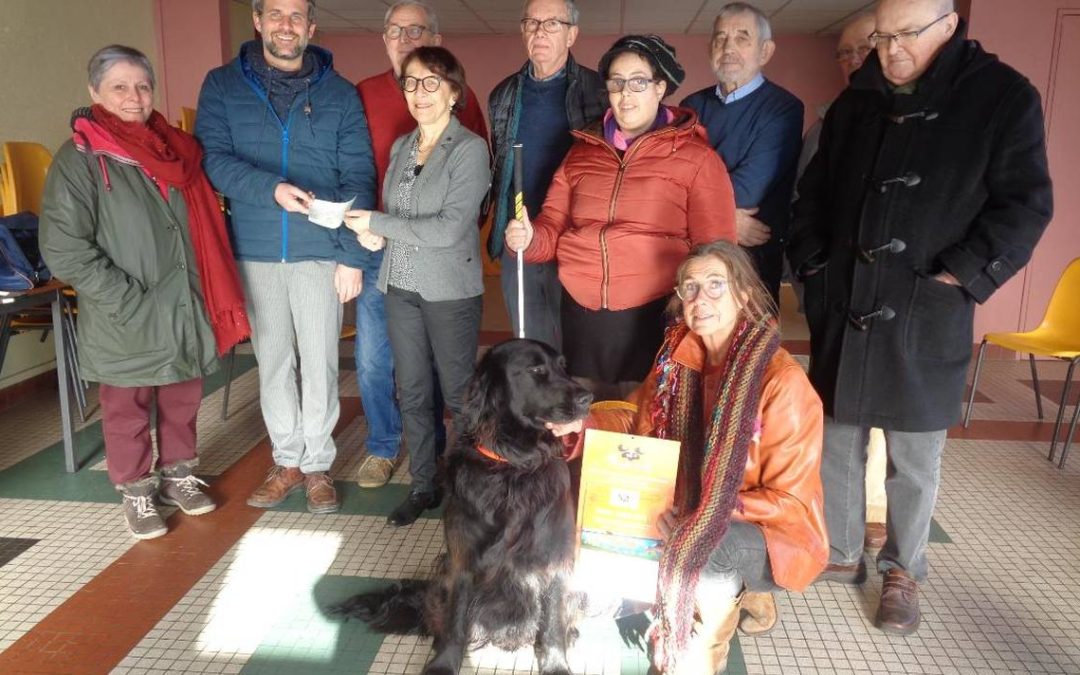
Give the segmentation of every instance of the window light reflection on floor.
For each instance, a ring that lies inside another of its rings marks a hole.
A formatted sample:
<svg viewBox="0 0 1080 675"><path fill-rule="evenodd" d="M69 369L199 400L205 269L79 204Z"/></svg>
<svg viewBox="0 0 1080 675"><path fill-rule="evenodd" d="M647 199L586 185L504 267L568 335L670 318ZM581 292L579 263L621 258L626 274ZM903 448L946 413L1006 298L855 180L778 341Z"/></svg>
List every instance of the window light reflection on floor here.
<svg viewBox="0 0 1080 675"><path fill-rule="evenodd" d="M240 541L234 559L224 577L221 588L208 613L207 622L196 643L201 652L220 652L252 654L286 611L295 611L298 605L313 603L312 589L333 562L342 542L341 533L259 528L252 528Z"/></svg>

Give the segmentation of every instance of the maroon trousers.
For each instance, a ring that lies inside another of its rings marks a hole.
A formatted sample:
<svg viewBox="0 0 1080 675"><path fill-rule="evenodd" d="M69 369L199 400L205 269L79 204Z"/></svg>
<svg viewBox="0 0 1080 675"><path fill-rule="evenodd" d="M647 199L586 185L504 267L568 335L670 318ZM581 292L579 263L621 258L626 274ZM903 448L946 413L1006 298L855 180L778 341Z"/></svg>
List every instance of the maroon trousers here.
<svg viewBox="0 0 1080 675"><path fill-rule="evenodd" d="M162 386L132 387L120 387L103 384L99 385L99 398L102 409L102 422L108 473L111 482L118 485L134 481L147 476L152 468L153 451L150 432L151 414L156 393L156 413L159 466L167 466L196 457L196 420L202 397L202 378Z"/></svg>

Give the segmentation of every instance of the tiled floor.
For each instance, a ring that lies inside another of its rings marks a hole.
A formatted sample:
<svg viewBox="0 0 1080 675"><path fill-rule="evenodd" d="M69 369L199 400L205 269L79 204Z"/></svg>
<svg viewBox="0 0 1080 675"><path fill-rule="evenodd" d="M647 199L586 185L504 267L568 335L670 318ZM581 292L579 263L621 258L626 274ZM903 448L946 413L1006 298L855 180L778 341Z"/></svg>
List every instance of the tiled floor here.
<svg viewBox="0 0 1080 675"><path fill-rule="evenodd" d="M391 579L428 576L442 544L437 512L402 530L386 527L385 515L407 492L407 459L386 488L363 491L350 481L362 457L366 431L352 371L342 370L342 417L335 436L340 452L331 473L343 498L342 512L331 516L309 515L299 494L269 513L251 509L242 502L270 464L257 398L257 373L244 353L230 393L230 418L221 421L222 378L211 378L199 420L202 473L222 507L200 519L173 514L168 537L135 544L122 526L118 501L103 471L99 419L93 414L78 432L83 469L72 475L63 474L56 402L44 393L0 412L0 673L418 673L431 652L427 639L372 635L357 621L342 621L327 611L335 602ZM971 428L950 430L930 550L931 578L921 589L923 623L916 636L889 637L871 626L881 583L875 576L863 587L813 586L804 594L780 593L780 626L768 636L736 643L729 673L1080 673L1080 457L1073 456L1063 471L1044 459L1064 371L1060 364L1040 363L1045 421L1037 421L1027 363L990 361L984 369ZM574 673L614 675L646 672L643 653L630 640L640 617L583 619L571 659ZM487 675L536 672L532 653L505 654L491 649L471 653L465 671ZM793 314L785 314L785 337L797 352L805 349L805 329ZM484 328L504 332L506 319L489 315Z"/></svg>

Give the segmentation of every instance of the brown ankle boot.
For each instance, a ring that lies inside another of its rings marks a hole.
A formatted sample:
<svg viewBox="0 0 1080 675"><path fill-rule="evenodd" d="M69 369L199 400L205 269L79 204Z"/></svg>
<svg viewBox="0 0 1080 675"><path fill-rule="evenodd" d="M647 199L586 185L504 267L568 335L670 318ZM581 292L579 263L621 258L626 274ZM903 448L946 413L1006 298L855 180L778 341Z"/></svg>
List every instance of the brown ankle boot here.
<svg viewBox="0 0 1080 675"><path fill-rule="evenodd" d="M920 623L920 613L918 605L917 582L905 572L899 569L890 569L885 572L879 607L875 620L875 625L884 632L897 635L909 635L916 631Z"/></svg>
<svg viewBox="0 0 1080 675"><path fill-rule="evenodd" d="M740 605L742 611L738 627L743 634L749 637L757 637L766 635L774 629L778 622L778 613L773 592L754 592L746 591L743 595Z"/></svg>
<svg viewBox="0 0 1080 675"><path fill-rule="evenodd" d="M251 495L247 501L248 505L260 508L270 508L280 505L291 493L303 488L305 481L304 474L296 467L287 467L276 465L270 469L265 480Z"/></svg>
<svg viewBox="0 0 1080 675"><path fill-rule="evenodd" d="M673 675L710 675L723 673L726 668L731 641L735 633L740 613L740 597L732 599L721 599L708 603L698 603L698 613L702 622L695 626L695 632L685 652L676 662Z"/></svg>

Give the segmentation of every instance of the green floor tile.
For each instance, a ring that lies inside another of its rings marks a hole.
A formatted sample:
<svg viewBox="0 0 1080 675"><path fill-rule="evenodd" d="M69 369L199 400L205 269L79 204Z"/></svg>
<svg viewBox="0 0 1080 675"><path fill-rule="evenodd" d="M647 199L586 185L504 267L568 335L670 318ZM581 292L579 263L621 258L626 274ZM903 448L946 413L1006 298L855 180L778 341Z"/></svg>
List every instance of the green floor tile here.
<svg viewBox="0 0 1080 675"><path fill-rule="evenodd" d="M932 518L930 526L929 541L931 543L937 543L950 544L954 543L950 536L945 531L942 527L939 522Z"/></svg>
<svg viewBox="0 0 1080 675"><path fill-rule="evenodd" d="M101 461L104 451L101 424L99 420L75 433L76 465L80 469L73 473L67 473L64 466L63 443L58 442L38 452L24 460L0 472L0 497L110 503L117 501L117 494L104 471L92 471L85 468ZM217 372L204 378L204 398L225 385L224 368L219 368ZM233 377L238 377L255 366L254 356L238 354Z"/></svg>
<svg viewBox="0 0 1080 675"><path fill-rule="evenodd" d="M344 621L327 615L326 608L355 594L383 587L387 584L386 580L324 575L314 586L309 594L294 598L291 606L281 613L281 619L266 636L240 672L245 675L291 675L297 673L317 675L346 674L353 675L367 673L383 641L383 636L369 631L364 623L357 620Z"/></svg>
<svg viewBox="0 0 1080 675"><path fill-rule="evenodd" d="M385 587L388 580L325 575L316 582L310 592L294 596L241 671L242 675L283 675L297 673L320 675L343 673L362 675L368 672L383 642L383 636L370 632L362 622L355 620L344 621L327 615L326 608L344 600L354 594ZM639 614L617 620L591 619L580 622L578 644L589 644L589 651L620 652L620 675L645 675L649 666L646 653L637 640L648 625L648 618ZM732 643L727 674L744 675L747 671L737 636Z"/></svg>
<svg viewBox="0 0 1080 675"><path fill-rule="evenodd" d="M361 488L353 481L339 481L335 482L341 504L340 514L349 515L364 515L387 516L408 497L410 487L406 484L389 484L378 489ZM292 494L283 504L273 509L278 511L299 512L306 511L306 501L303 491ZM442 505L437 508L424 511L421 518L442 518Z"/></svg>
<svg viewBox="0 0 1080 675"><path fill-rule="evenodd" d="M647 675L650 665L643 641L644 632L649 627L649 619L643 613L619 618L614 622L615 628L613 647L621 650L621 662L619 675ZM737 632L731 642L727 668L724 672L728 675L746 675L747 671ZM589 633L583 631L579 640L613 640L599 629Z"/></svg>

